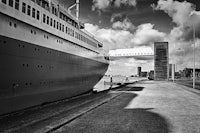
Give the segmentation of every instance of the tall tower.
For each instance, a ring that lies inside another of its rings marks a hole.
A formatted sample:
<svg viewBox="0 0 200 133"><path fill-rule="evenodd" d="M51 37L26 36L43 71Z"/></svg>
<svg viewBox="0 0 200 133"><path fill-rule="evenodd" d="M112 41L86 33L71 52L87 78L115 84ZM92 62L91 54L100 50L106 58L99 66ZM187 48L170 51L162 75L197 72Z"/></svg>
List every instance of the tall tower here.
<svg viewBox="0 0 200 133"><path fill-rule="evenodd" d="M168 63L169 59L168 46L168 42L155 42L154 45L154 72L155 70L154 75L154 80L168 80L169 76L169 68L168 70L169 65Z"/></svg>

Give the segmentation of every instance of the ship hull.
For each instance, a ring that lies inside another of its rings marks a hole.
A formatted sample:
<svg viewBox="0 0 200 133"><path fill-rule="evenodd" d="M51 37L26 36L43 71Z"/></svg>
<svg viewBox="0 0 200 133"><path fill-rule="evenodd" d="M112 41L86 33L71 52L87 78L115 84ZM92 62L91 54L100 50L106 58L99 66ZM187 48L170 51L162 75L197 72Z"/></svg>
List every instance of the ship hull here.
<svg viewBox="0 0 200 133"><path fill-rule="evenodd" d="M12 112L26 108L42 104L48 102L56 101L61 99L68 98L87 92L93 89L93 87L102 77L105 73L108 67L108 63L102 62L95 60L67 53L37 45L27 42L0 35L0 58L1 62L0 69L1 76L0 81L0 115Z"/></svg>

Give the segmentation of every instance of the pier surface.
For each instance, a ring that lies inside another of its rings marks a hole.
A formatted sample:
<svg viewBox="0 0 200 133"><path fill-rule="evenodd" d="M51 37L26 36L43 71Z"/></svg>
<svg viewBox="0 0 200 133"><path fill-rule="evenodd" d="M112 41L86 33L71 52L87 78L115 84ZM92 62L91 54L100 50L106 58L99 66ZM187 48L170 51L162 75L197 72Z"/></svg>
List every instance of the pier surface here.
<svg viewBox="0 0 200 133"><path fill-rule="evenodd" d="M90 112L57 130L57 132L66 132L75 133L84 132L91 133L95 132L102 133L106 132L113 133L129 133L127 132L134 133L132 132L139 133L200 133L200 91L194 90L190 88L184 86L169 82L144 81L133 85L129 84L124 88L130 88L127 92L126 90L118 91L114 91L111 93L121 93L121 95L96 109Z"/></svg>
<svg viewBox="0 0 200 133"><path fill-rule="evenodd" d="M141 82L124 84L114 89L92 95L85 96L82 98L75 99L71 101L62 102L61 104L46 107L39 110L40 111L34 110L31 112L26 112L20 116L12 116L9 118L4 118L0 120L0 130L3 132L32 132L43 133L47 132L64 133L133 133L200 133L200 91L171 82L159 81L139 81Z"/></svg>

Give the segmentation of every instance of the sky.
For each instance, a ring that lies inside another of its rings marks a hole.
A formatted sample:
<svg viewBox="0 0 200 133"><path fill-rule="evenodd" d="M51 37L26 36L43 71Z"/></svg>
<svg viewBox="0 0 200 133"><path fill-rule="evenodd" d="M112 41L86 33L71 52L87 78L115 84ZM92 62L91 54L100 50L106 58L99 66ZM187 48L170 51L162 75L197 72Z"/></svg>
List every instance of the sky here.
<svg viewBox="0 0 200 133"><path fill-rule="evenodd" d="M169 63L177 64L176 65L177 70L180 70L186 67L191 69L193 66L193 50L194 48L193 29L195 29L195 43L196 67L200 68L200 4L200 0L80 0L80 21L85 22L85 29L95 36L99 41L103 42L104 48L107 53L110 50L130 48L149 48L153 49L153 43L156 41L165 41L169 42ZM137 73L137 67L140 66L142 67L142 71L148 71L154 69L154 64L153 60L140 60L132 58L122 59L110 62L110 65L107 73L110 74L133 75ZM68 7L73 4L75 0L60 0L60 4L61 3Z"/></svg>

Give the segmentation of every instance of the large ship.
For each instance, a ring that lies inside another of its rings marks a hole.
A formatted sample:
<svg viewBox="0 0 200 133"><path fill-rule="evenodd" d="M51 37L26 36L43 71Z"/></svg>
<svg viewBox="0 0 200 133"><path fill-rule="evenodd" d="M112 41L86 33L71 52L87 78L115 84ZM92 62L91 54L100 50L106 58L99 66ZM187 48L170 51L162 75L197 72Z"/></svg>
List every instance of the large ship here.
<svg viewBox="0 0 200 133"><path fill-rule="evenodd" d="M69 10L60 4L59 1L53 0L0 0L0 77L0 115L6 114L12 112L45 103L72 97L90 91L93 87L103 76L107 70L109 63L108 59L105 55L103 49L103 44L89 34L83 31L85 25L78 20L79 10L79 0L72 7L76 7L76 17L70 14Z"/></svg>

